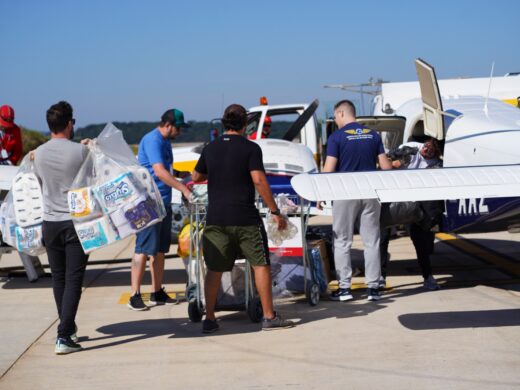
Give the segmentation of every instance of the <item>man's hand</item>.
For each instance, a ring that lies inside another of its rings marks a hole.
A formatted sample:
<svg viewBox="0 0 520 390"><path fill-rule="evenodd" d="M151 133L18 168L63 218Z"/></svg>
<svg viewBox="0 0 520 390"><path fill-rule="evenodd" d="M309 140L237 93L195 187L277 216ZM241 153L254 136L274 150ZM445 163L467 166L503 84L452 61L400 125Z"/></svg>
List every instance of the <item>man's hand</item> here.
<svg viewBox="0 0 520 390"><path fill-rule="evenodd" d="M91 139L87 138L83 139L79 142L83 145L89 145L92 141Z"/></svg>
<svg viewBox="0 0 520 390"><path fill-rule="evenodd" d="M192 193L188 187L184 187L186 188L182 191L183 196L186 198L188 202L191 202L192 198Z"/></svg>
<svg viewBox="0 0 520 390"><path fill-rule="evenodd" d="M30 161L34 161L35 157L35 151L30 151L29 154L29 159Z"/></svg>
<svg viewBox="0 0 520 390"><path fill-rule="evenodd" d="M287 228L287 221L284 215L275 215L271 214L272 216L275 220L278 226L278 230L283 230Z"/></svg>
<svg viewBox="0 0 520 390"><path fill-rule="evenodd" d="M323 205L322 201L317 200L319 201L316 202L316 208L319 210L323 210Z"/></svg>

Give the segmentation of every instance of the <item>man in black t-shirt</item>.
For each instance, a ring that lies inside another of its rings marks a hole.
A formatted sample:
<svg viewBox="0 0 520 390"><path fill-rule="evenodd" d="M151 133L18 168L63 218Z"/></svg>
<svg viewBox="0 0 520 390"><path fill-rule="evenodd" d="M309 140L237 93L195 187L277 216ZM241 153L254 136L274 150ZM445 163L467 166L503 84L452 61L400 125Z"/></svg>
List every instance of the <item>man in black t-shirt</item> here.
<svg viewBox="0 0 520 390"><path fill-rule="evenodd" d="M258 211L255 206L255 188L261 196L274 217L280 230L285 229L287 225L286 220L281 214L273 198L264 170L261 148L255 143L248 140L243 136L247 122L247 113L244 107L234 104L226 108L222 122L226 130L225 134L205 147L192 175L194 182L208 180L208 209L202 244L205 262L208 269L205 281L206 318L203 322L203 333L211 333L219 329L215 316L215 306L223 272L231 271L235 260L242 256L246 258L254 269L255 282L262 306L264 317L262 323L262 330L286 328L295 325L290 321L284 320L273 310L269 253L266 232Z"/></svg>

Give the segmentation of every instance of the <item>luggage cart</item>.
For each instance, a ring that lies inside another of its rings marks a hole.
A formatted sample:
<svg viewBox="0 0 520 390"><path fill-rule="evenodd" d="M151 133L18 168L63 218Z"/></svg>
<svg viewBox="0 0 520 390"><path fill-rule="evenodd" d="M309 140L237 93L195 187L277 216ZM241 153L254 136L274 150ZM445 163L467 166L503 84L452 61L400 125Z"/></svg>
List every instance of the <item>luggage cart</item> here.
<svg viewBox="0 0 520 390"><path fill-rule="evenodd" d="M200 322L204 313L204 283L206 272L202 250L202 234L206 221L207 203L197 202L189 204L189 211L191 231L191 241L188 266L188 284L186 294L188 301L188 315L191 322ZM222 278L221 291L217 298L216 311L246 311L252 322L260 322L263 316L261 302L257 296L252 278L252 271L248 262L243 259L235 260L233 271L224 273Z"/></svg>
<svg viewBox="0 0 520 390"><path fill-rule="evenodd" d="M307 247L306 233L310 216L311 202L294 194L282 194L278 193L276 196L277 203L282 212L288 217L289 221L295 224L299 229L299 236L292 242L296 244L296 247L290 248L288 257L292 257L296 258L301 257L301 262L303 269L303 285L301 289L294 289L295 292L304 292L309 305L314 306L318 304L320 300L321 291L320 286L317 281L317 270L314 262ZM267 226L267 221L268 209L263 203L259 201L259 207L260 213L264 220L265 225ZM295 208L289 209L279 202L282 200L281 195L294 204ZM270 239L270 252L275 253L284 251L283 247L272 246L272 242ZM280 186L272 185L273 191L280 190L276 187L286 187ZM274 274L272 279L276 281ZM272 261L274 256L271 256ZM286 244L285 241L282 245Z"/></svg>

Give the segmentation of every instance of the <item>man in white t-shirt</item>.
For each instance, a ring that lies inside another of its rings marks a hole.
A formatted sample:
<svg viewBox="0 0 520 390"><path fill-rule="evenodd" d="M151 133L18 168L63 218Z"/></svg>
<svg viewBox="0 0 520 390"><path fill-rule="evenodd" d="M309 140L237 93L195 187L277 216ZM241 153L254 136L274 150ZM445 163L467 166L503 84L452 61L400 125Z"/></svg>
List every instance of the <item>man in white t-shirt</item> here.
<svg viewBox="0 0 520 390"><path fill-rule="evenodd" d="M403 152L401 158L391 162L394 169L411 169L436 168L442 166L441 153L440 147L435 139L430 139L423 143L415 142L410 142L403 144L398 148L397 155ZM424 281L424 287L429 290L438 290L439 286L433 277L431 268L430 255L433 249L435 234L427 223L413 223L409 225L410 236L415 248L419 264ZM384 288L386 284L386 269L389 258L388 249L388 245L390 237L390 230L382 228L380 244L381 265L382 275L380 282L380 288ZM435 201L429 202L421 202L421 206L429 221L434 221L438 220L441 210L439 203ZM407 147L409 150L402 150Z"/></svg>
<svg viewBox="0 0 520 390"><path fill-rule="evenodd" d="M410 142L400 145L399 150L404 147L417 148L418 152L410 155L410 161L406 167L406 169L412 169L427 168L438 167L442 165L442 161L440 158L440 150L436 141L431 139L423 143L415 142ZM393 168L404 168L401 160L396 160L392 162Z"/></svg>

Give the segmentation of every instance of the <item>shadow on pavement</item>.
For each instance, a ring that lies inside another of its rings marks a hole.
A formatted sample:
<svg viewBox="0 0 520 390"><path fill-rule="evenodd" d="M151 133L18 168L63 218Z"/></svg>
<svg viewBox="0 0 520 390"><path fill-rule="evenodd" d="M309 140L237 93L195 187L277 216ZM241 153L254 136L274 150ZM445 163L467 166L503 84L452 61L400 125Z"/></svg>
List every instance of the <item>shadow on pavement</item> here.
<svg viewBox="0 0 520 390"><path fill-rule="evenodd" d="M501 310L491 310L469 311L425 313L413 313L401 315L398 318L399 322L405 327L411 330L433 330L446 329L469 328L497 327L516 326L520 326L520 309L503 309Z"/></svg>

